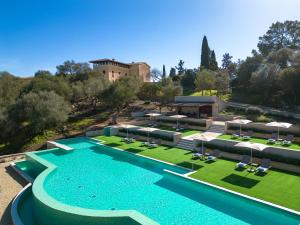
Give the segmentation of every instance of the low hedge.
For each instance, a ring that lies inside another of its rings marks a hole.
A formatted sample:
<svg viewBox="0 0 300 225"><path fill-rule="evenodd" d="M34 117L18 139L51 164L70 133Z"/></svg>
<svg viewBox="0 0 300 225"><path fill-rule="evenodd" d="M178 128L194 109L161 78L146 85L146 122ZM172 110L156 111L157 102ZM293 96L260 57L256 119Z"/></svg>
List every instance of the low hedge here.
<svg viewBox="0 0 300 225"><path fill-rule="evenodd" d="M197 121L195 118L195 120L191 120L188 118L183 118L179 120L179 123L184 124L192 125L197 126L206 127L206 122L205 120L201 120ZM173 118L158 118L157 121L159 121L169 123L177 123L177 120Z"/></svg>
<svg viewBox="0 0 300 225"><path fill-rule="evenodd" d="M243 126L242 127L242 131L245 131L252 130L253 132L267 134L271 134L275 132L277 132L277 128L275 126L273 131L272 131L261 129ZM284 135L291 134L295 136L296 137L300 137L300 133L291 131L280 130L280 135ZM229 124L228 123L227 129L229 130L238 131L238 132L240 131L240 127L239 125Z"/></svg>
<svg viewBox="0 0 300 225"><path fill-rule="evenodd" d="M169 135L164 135L156 133L155 132L154 130L153 132L149 132L149 137L157 139L161 139L167 141L171 141L172 143L173 139L173 135L172 133ZM138 135L146 137L148 136L148 132L134 129L128 129L128 133L135 135ZM121 132L125 134L127 134L127 130L123 128L118 130L120 131L118 132Z"/></svg>
<svg viewBox="0 0 300 225"><path fill-rule="evenodd" d="M269 152L263 151L252 151L253 157L262 158L269 158L270 160L284 163L291 164L295 165L300 166L300 159L293 158L275 154ZM237 154L242 155L249 155L250 153L250 149L237 147L233 146L222 146L219 144L218 144L211 142L206 142L205 141L204 146L210 149L218 149L221 151ZM197 145L199 146L197 147L201 147L201 143Z"/></svg>

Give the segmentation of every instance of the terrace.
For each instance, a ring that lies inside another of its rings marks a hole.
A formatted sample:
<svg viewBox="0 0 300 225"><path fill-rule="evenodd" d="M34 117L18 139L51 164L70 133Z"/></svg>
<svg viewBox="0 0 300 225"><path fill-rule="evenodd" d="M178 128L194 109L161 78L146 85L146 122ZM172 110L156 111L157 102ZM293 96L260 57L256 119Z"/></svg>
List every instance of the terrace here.
<svg viewBox="0 0 300 225"><path fill-rule="evenodd" d="M236 142L244 141L248 141L254 143L258 143L267 145L271 147L284 148L292 150L295 150L300 151L300 144L298 143L293 143L290 145L282 145L280 142L274 143L273 144L268 142L268 140L264 138L260 138L252 137L250 139L246 140L244 140L240 138L234 138L232 135L228 134L224 134L218 137L218 138L223 140L238 141Z"/></svg>
<svg viewBox="0 0 300 225"><path fill-rule="evenodd" d="M299 211L300 209L300 192L298 191L300 187L300 180L298 174L280 170L271 169L264 175L259 175L254 173L250 173L246 170L235 170L236 161L223 158L211 163L204 161L192 159L192 152L178 148L163 145L153 148L144 147L141 142L137 141L133 143L127 143L123 142L121 137L113 136L98 136L96 139L103 141L106 145L153 158L185 167L190 169L192 168L197 171L191 174L190 177L216 185L257 198Z"/></svg>

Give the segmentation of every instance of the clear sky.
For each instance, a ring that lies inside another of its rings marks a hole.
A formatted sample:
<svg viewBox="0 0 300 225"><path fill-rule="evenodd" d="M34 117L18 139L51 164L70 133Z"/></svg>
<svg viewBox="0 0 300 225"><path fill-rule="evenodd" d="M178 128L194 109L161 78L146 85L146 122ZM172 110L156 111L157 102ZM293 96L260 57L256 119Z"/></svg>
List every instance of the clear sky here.
<svg viewBox="0 0 300 225"><path fill-rule="evenodd" d="M210 48L215 50L219 63L223 53L228 52L234 56L234 60L245 58L257 44L259 36L265 33L272 22L288 20L300 20L300 0L160 0L114 0L108 1L90 0L0 0L0 71L5 70L20 76L29 76L39 69L45 69L55 72L55 66L69 59L82 62L100 58L114 58L123 62L144 61L154 67L161 69L164 63L168 71L171 66L177 65L179 59L183 59L187 68L197 67L200 63L201 45L203 35L207 35Z"/></svg>

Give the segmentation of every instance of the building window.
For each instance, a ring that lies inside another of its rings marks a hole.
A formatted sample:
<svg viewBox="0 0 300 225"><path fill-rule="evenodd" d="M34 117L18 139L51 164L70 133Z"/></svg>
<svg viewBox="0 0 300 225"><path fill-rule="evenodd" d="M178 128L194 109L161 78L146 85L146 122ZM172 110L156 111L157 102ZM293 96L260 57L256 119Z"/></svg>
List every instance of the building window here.
<svg viewBox="0 0 300 225"><path fill-rule="evenodd" d="M114 78L114 71L112 71L112 78Z"/></svg>
<svg viewBox="0 0 300 225"><path fill-rule="evenodd" d="M119 75L121 75L121 72L119 72Z"/></svg>
<svg viewBox="0 0 300 225"><path fill-rule="evenodd" d="M105 74L105 72L107 71L103 70L103 74Z"/></svg>
<svg viewBox="0 0 300 225"><path fill-rule="evenodd" d="M127 73L125 73L125 76L127 76Z"/></svg>

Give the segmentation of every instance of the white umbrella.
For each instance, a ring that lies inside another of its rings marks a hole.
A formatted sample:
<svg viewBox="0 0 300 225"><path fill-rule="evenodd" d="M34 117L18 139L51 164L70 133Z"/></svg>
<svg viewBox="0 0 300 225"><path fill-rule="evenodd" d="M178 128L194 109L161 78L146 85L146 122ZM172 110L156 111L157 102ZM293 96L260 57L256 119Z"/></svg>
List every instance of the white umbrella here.
<svg viewBox="0 0 300 225"><path fill-rule="evenodd" d="M152 117L157 117L161 115L162 114L156 113L149 113L145 115L150 117L150 122Z"/></svg>
<svg viewBox="0 0 300 225"><path fill-rule="evenodd" d="M156 128L146 127L145 127L137 130L142 131L148 132L147 133L147 142L149 142L149 136L150 132L152 132L156 130L160 130Z"/></svg>
<svg viewBox="0 0 300 225"><path fill-rule="evenodd" d="M292 126L292 125L291 123L279 122L271 122L264 125L268 126L277 127L278 130L276 131L278 132L277 139L279 139L279 129L282 128L288 128Z"/></svg>
<svg viewBox="0 0 300 225"><path fill-rule="evenodd" d="M214 133L208 132L204 132L206 133L203 133L199 135L196 135L198 136L194 139L202 141L202 146L201 148L202 152L202 156L204 152L203 153L204 149L203 148L204 142L208 142L215 139L215 138L219 135Z"/></svg>
<svg viewBox="0 0 300 225"><path fill-rule="evenodd" d="M255 149L253 150L263 151L264 149L269 147L269 146L262 144L258 143L244 142L240 142L234 145L237 147L239 147L250 148L251 150L251 164L252 162L252 150Z"/></svg>
<svg viewBox="0 0 300 225"><path fill-rule="evenodd" d="M147 114L146 115L146 116L155 117L162 115L158 113L149 113Z"/></svg>
<svg viewBox="0 0 300 225"><path fill-rule="evenodd" d="M128 129L131 128L136 127L136 126L128 124L122 124L118 126L125 129L126 129L127 133L127 139L128 137Z"/></svg>
<svg viewBox="0 0 300 225"><path fill-rule="evenodd" d="M251 120L243 119L236 119L229 122L240 124L240 135L241 137L242 129L242 125L244 125L253 122Z"/></svg>
<svg viewBox="0 0 300 225"><path fill-rule="evenodd" d="M179 119L188 117L184 115L172 115L174 116L169 116L169 117L178 119L177 120L177 130L179 126Z"/></svg>

